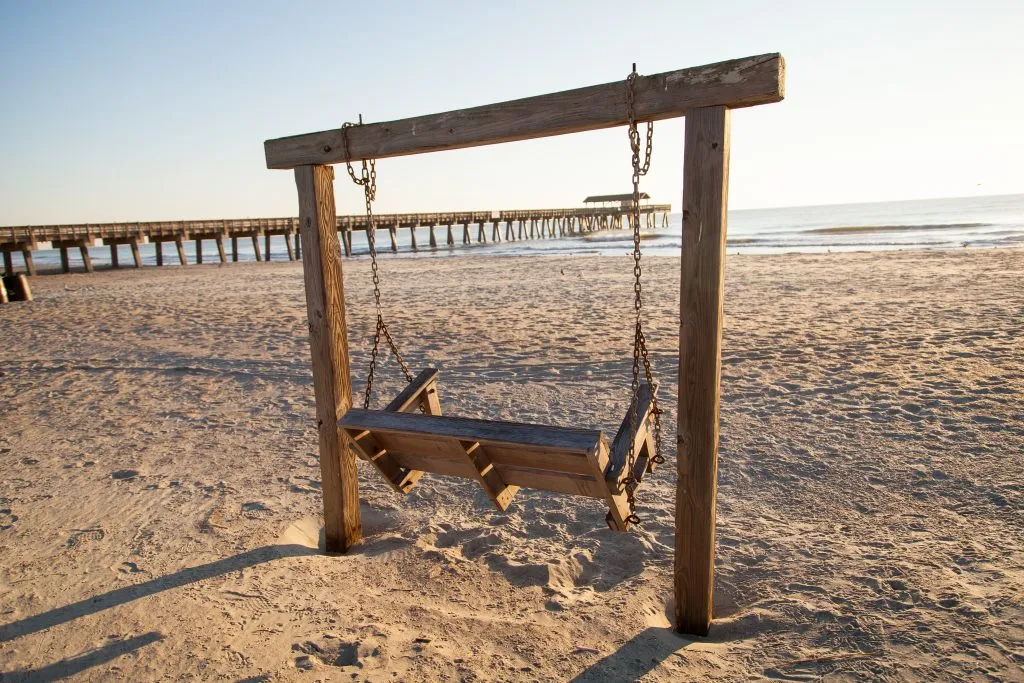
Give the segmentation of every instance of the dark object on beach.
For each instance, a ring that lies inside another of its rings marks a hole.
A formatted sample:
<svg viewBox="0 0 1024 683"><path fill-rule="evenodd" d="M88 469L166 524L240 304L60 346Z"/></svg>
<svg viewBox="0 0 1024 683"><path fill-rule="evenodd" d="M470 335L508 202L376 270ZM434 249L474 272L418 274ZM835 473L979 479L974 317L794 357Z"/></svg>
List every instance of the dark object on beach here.
<svg viewBox="0 0 1024 683"><path fill-rule="evenodd" d="M11 275L3 276L3 280L2 291L0 291L0 303L23 301L32 301L32 296L27 277L22 273L18 273Z"/></svg>

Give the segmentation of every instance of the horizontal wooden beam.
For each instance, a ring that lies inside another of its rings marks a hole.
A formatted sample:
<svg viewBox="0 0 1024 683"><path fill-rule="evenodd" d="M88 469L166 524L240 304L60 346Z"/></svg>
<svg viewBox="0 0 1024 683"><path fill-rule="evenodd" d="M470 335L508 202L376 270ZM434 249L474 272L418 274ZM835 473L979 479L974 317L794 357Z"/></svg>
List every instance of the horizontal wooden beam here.
<svg viewBox="0 0 1024 683"><path fill-rule="evenodd" d="M516 141L612 127L627 124L627 90L624 79L616 82L512 101L388 122L370 124L348 129L350 155L345 150L341 128L265 141L267 168L286 169L309 164L332 164L353 160L390 157ZM652 121L683 116L693 109L710 106L737 108L777 102L784 98L785 64L782 54L772 53L695 67L638 78L635 87L635 108L638 121Z"/></svg>

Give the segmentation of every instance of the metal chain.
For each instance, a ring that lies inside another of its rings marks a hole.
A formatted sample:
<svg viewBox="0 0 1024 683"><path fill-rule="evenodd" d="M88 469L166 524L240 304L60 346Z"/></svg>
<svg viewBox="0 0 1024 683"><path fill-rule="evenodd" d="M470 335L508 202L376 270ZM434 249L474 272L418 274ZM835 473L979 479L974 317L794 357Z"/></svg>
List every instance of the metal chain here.
<svg viewBox="0 0 1024 683"><path fill-rule="evenodd" d="M656 464L663 463L661 430L660 409L654 387L652 370L642 324L642 284L640 214L640 194L639 187L640 177L646 175L650 167L653 138L653 123L647 123L646 145L643 164L640 163L640 139L635 110L635 82L638 76L634 62L632 71L627 78L628 131L632 156L632 169L633 197L632 210L634 277L634 307L635 315L630 414L630 442L626 465L627 473L624 483L630 514L626 521L632 524L640 524L640 519L636 513L636 500L635 495L639 482L635 474L637 456L635 440L639 425L638 405L640 364L643 364L645 378L652 393L652 411L654 418L655 453L651 459Z"/></svg>
<svg viewBox="0 0 1024 683"><path fill-rule="evenodd" d="M376 199L376 175L375 160L362 160L361 173L357 176L350 161L348 129L357 125L362 125L362 115L358 124L346 122L342 125L342 132L348 173L354 183L363 187L367 220L366 234L370 252L374 299L377 319L364 398L364 409L369 409L378 359L381 336L384 337L408 382L412 382L413 376L406 362L399 351L387 325L384 320L381 300L379 272L375 242L375 222L371 203Z"/></svg>

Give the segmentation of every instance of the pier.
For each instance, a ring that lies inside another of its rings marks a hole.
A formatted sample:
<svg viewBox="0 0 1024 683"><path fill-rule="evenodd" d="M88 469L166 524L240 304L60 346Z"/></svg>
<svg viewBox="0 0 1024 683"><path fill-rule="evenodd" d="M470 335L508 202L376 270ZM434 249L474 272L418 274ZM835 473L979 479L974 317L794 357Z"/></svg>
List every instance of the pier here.
<svg viewBox="0 0 1024 683"><path fill-rule="evenodd" d="M287 260L301 259L298 217L287 217L31 226L0 227L0 251L3 255L4 275L16 273L14 254L20 254L24 272L31 276L37 274L32 252L45 249L60 249L61 272L71 272L72 258L77 256L85 273L94 271L90 249L109 247L112 267L120 267L118 246L130 245L134 267L142 267L141 244L153 244L156 255L156 265L189 265L184 243L194 241L196 265L204 262L203 242L214 242L216 256L209 252L208 262L227 263L239 261L239 240L251 240L256 261L271 261L271 236L283 235ZM375 216L378 251L399 252L398 235L400 230L410 230L410 250L448 248L479 243L576 236L596 231L629 227L630 209L625 203L612 206L552 209L386 214ZM337 226L345 256L353 256L352 234L367 229L367 219L364 215L337 216ZM646 227L667 226L671 204L643 204L641 215ZM417 229L427 229L427 244L422 246L417 236Z"/></svg>

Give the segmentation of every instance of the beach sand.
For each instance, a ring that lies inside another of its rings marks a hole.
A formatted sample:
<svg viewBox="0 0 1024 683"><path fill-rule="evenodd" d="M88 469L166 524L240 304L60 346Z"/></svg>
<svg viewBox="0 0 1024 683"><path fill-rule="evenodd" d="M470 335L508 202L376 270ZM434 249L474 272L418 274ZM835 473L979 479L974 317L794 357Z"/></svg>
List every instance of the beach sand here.
<svg viewBox="0 0 1024 683"><path fill-rule="evenodd" d="M648 478L639 498L644 525L627 535L607 531L600 501L525 490L499 514L476 483L426 475L405 499L394 494L368 465L359 463L365 541L346 557L318 553L321 505L313 394L300 263L244 264L38 277L31 282L36 301L0 307L0 670L4 681L71 675L83 680L738 680L752 678L1024 680L1024 251L1004 249L730 257L727 270L714 625L708 638L681 638L670 629L679 260L651 258L645 266L649 337L666 407L669 463ZM448 414L616 429L628 403L631 293L629 259L580 257L385 259L382 288L391 323L413 368L440 367L442 407ZM373 320L367 261L344 262L357 396L362 390ZM391 361L381 377L380 405L403 386Z"/></svg>

